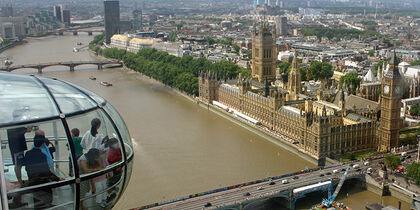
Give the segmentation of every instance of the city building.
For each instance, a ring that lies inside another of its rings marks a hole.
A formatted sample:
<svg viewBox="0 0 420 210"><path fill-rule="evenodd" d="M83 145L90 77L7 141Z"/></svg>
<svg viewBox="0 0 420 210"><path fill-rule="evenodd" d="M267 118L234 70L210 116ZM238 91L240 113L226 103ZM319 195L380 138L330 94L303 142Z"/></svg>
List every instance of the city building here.
<svg viewBox="0 0 420 210"><path fill-rule="evenodd" d="M26 25L27 21L26 18L21 16L22 17L0 17L0 28L4 24L8 25L5 27L10 27L10 23L13 24L14 31L14 35L13 37L17 38L21 38L25 36L27 34L26 31Z"/></svg>
<svg viewBox="0 0 420 210"><path fill-rule="evenodd" d="M16 37L14 24L9 22L7 23L3 23L1 28L2 38L5 39L15 39Z"/></svg>
<svg viewBox="0 0 420 210"><path fill-rule="evenodd" d="M105 33L105 41L108 45L111 41L111 37L115 34L121 33L120 32L120 16L119 1L117 0L105 0L104 3L104 13L105 19L104 17Z"/></svg>
<svg viewBox="0 0 420 210"><path fill-rule="evenodd" d="M277 31L277 35L283 36L287 36L288 32L287 17L282 17L278 16L275 21Z"/></svg>
<svg viewBox="0 0 420 210"><path fill-rule="evenodd" d="M133 30L142 30L142 11L140 10L134 10L133 13L132 26L133 24Z"/></svg>
<svg viewBox="0 0 420 210"><path fill-rule="evenodd" d="M182 49L178 43L168 42L163 42L162 40L155 38L137 38L136 36L115 34L117 35L112 36L111 40L110 47L127 50L131 52L136 53L140 50L144 48L154 48L157 50L161 51L166 52L171 55L179 57L182 57Z"/></svg>
<svg viewBox="0 0 420 210"><path fill-rule="evenodd" d="M368 99L373 99L377 96L369 92L363 97L352 94L343 89L335 89L332 83L330 87L322 83L314 89L301 82L301 77L298 67L296 54L291 64L292 68L286 81L269 81L270 75L255 71L255 60L253 64L252 78L243 78L240 73L238 80L218 80L215 74L200 72L199 77L199 99L206 103L211 103L215 101L227 107L238 116L247 116L240 118L259 126L263 126L279 136L288 137L297 149L319 161L321 165L326 158L339 158L348 153L372 150L377 150L381 152L387 152L398 145L398 134L401 124L400 114L401 104L401 76L399 72L395 54L391 62L390 69L383 76L381 80L382 90L381 103ZM253 53L264 51L264 48L269 48L270 39L266 40L266 45L253 45ZM262 24L261 30L266 37L273 37L266 24ZM377 92L376 80L375 85L370 91ZM254 32L253 37L260 34Z"/></svg>
<svg viewBox="0 0 420 210"><path fill-rule="evenodd" d="M63 10L63 18L62 22L67 26L71 25L71 15L70 10Z"/></svg>
<svg viewBox="0 0 420 210"><path fill-rule="evenodd" d="M13 8L10 4L10 6L5 6L1 7L0 17L13 17Z"/></svg>
<svg viewBox="0 0 420 210"><path fill-rule="evenodd" d="M56 5L58 6L53 6L53 10L54 16L55 17L61 22L63 21L63 9L62 5Z"/></svg>
<svg viewBox="0 0 420 210"><path fill-rule="evenodd" d="M267 22L262 22L258 27L258 30L254 23L252 34L252 76L256 78L259 82L263 82L265 80L274 80L276 75L276 62L277 58L276 39L276 30L274 25L271 31Z"/></svg>
<svg viewBox="0 0 420 210"><path fill-rule="evenodd" d="M326 158L337 158L349 152L372 150L377 148L377 144L375 140L376 120L366 117L347 109L344 91L339 92L339 104L334 104L326 101L313 99L302 94L298 94L299 98L304 98L304 100L294 101L293 98L288 96L291 91L268 83L262 84L248 78L244 78L240 75L238 80L231 83L217 80L215 75L208 73L201 73L199 77L199 98L203 101L209 103L216 101L248 117L258 124L266 127L275 133L293 140L292 142L298 150L316 159L320 165L323 165ZM297 86L289 85L288 89L292 88L297 90ZM287 101L289 97L293 101ZM297 66L294 62L293 66Z"/></svg>
<svg viewBox="0 0 420 210"><path fill-rule="evenodd" d="M395 52L390 62L388 71L383 75L382 83L381 106L381 114L380 123L377 134L378 142L379 142L378 149L379 152L389 152L393 148L398 146L399 135L399 131L401 127L401 121L400 117L401 109L402 87L402 82L403 78L400 74L398 67L398 63L397 58Z"/></svg>

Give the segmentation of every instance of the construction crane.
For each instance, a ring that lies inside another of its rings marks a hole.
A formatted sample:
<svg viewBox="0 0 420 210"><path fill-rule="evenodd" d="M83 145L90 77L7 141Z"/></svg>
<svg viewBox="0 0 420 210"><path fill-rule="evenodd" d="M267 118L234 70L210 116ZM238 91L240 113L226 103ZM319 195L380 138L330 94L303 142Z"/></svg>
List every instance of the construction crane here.
<svg viewBox="0 0 420 210"><path fill-rule="evenodd" d="M328 194L328 198L324 198L322 202L322 205L328 208L329 207L334 203L335 199L336 198L338 194L341 189L342 185L343 185L347 175L350 169L350 167L348 167L345 172L341 178L337 187L334 192L335 193L331 195L331 189Z"/></svg>

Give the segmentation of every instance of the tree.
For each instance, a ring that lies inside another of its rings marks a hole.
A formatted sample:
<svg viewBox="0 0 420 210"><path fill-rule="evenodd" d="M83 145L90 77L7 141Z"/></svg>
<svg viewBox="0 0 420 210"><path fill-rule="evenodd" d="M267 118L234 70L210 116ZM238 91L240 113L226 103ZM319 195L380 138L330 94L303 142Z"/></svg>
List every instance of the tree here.
<svg viewBox="0 0 420 210"><path fill-rule="evenodd" d="M395 170L401 163L400 157L396 155L391 155L387 154L386 156L385 154L385 162L386 166L392 169L393 170Z"/></svg>
<svg viewBox="0 0 420 210"><path fill-rule="evenodd" d="M419 116L420 114L420 106L419 104L415 104L411 106L409 111L410 113L410 115L415 116Z"/></svg>
<svg viewBox="0 0 420 210"><path fill-rule="evenodd" d="M353 94L357 93L356 92L357 87L359 87L362 79L355 73L352 72L347 74L342 77L341 76L340 83L340 88L342 88L344 84L351 87L352 89Z"/></svg>
<svg viewBox="0 0 420 210"><path fill-rule="evenodd" d="M99 45L97 44L102 45L105 39L105 35L103 34L99 34L101 35L96 35L92 41L89 43L97 45Z"/></svg>
<svg viewBox="0 0 420 210"><path fill-rule="evenodd" d="M369 56L373 56L375 52L375 50L369 50L368 54Z"/></svg>
<svg viewBox="0 0 420 210"><path fill-rule="evenodd" d="M184 72L184 73L179 74L175 79L174 83L175 87L179 89L187 92L191 94L197 95L198 93L198 79L193 74L188 72Z"/></svg>
<svg viewBox="0 0 420 210"><path fill-rule="evenodd" d="M302 34L305 36L317 36L318 39L321 39L322 37L326 37L331 40L332 39L340 39L346 37L354 38L358 38L360 36L358 35L365 36L381 36L381 34L375 31L371 31L367 30L368 31L362 31L355 29L332 28L305 28L303 29L302 30Z"/></svg>
<svg viewBox="0 0 420 210"><path fill-rule="evenodd" d="M241 73L246 77L250 76L251 74L250 70L242 68L235 64L227 61L221 61L214 64L204 58L194 59L190 56L185 56L181 58L171 55L166 52L158 51L152 48L144 48L135 53L128 52L124 50L120 50L115 48L104 49L104 56L123 60L125 65L129 68L140 72L145 75L160 81L168 86L175 87L190 94L197 95L198 93L198 81L197 77L200 71L205 71L209 70L214 73L217 73L219 79L223 79L225 76L229 78L236 78L239 73Z"/></svg>
<svg viewBox="0 0 420 210"><path fill-rule="evenodd" d="M212 37L208 36L207 35L206 39L209 45L211 45L215 44L215 41Z"/></svg>
<svg viewBox="0 0 420 210"><path fill-rule="evenodd" d="M310 75L311 79L318 80L324 79L328 79L332 77L333 75L332 65L328 63L324 62L312 61L310 68Z"/></svg>
<svg viewBox="0 0 420 210"><path fill-rule="evenodd" d="M292 68L291 63L287 62L284 62L279 64L279 72L281 73L285 72L287 76L288 75ZM306 68L298 66L298 68L300 72L301 77L301 81L307 81L307 77L308 71L307 72Z"/></svg>
<svg viewBox="0 0 420 210"><path fill-rule="evenodd" d="M415 181L416 185L419 185L420 183L420 163L415 162L406 167L406 171L405 178L406 180L411 179Z"/></svg>
<svg viewBox="0 0 420 210"><path fill-rule="evenodd" d="M5 45L12 43L11 42L11 40L9 39L4 39L2 43L0 44Z"/></svg>
<svg viewBox="0 0 420 210"><path fill-rule="evenodd" d="M411 61L411 66L413 66L420 65L420 60L416 60L412 62Z"/></svg>
<svg viewBox="0 0 420 210"><path fill-rule="evenodd" d="M244 68L240 68L239 71L239 73L242 73L242 76L245 78L251 77L251 70Z"/></svg>
<svg viewBox="0 0 420 210"><path fill-rule="evenodd" d="M168 40L171 42L175 42L176 41L177 33L176 31L172 31L169 33Z"/></svg>
<svg viewBox="0 0 420 210"><path fill-rule="evenodd" d="M290 70L289 69L290 65L291 67L291 63L287 62L282 62L284 63L280 63L279 66L279 72L282 73L284 72L288 74Z"/></svg>
<svg viewBox="0 0 420 210"><path fill-rule="evenodd" d="M240 53L239 52L241 48L236 44L234 44L232 45L236 53Z"/></svg>
<svg viewBox="0 0 420 210"><path fill-rule="evenodd" d="M176 30L180 30L183 26L183 24L181 23L176 24L172 25L174 26L178 29Z"/></svg>

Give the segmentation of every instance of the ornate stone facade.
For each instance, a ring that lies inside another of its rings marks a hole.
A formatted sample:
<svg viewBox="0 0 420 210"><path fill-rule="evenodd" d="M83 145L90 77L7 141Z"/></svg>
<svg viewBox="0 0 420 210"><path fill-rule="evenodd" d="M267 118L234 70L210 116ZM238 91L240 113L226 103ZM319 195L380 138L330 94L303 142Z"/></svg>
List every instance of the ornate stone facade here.
<svg viewBox="0 0 420 210"><path fill-rule="evenodd" d="M391 60L389 69L383 77L382 83L381 106L381 113L380 124L377 137L379 142L378 149L379 152L389 152L391 148L398 147L399 131L401 126L400 119L401 108L402 88L402 77L400 74L398 67L398 62L394 51L394 55Z"/></svg>
<svg viewBox="0 0 420 210"><path fill-rule="evenodd" d="M275 25L270 32L268 22L262 22L257 31L256 25L254 23L252 34L252 76L260 82L267 80L271 81L275 79L276 73L276 63L277 57L276 42L276 38Z"/></svg>
<svg viewBox="0 0 420 210"><path fill-rule="evenodd" d="M213 100L217 100L218 96L218 93L219 83L217 80L217 75L209 72L204 73L202 72L201 71L200 76L198 81L199 83L199 97L204 101L210 104Z"/></svg>
<svg viewBox="0 0 420 210"><path fill-rule="evenodd" d="M401 89L401 78L397 66L395 56L391 62L391 69L383 76L382 85L382 104L358 96L345 94L344 90L336 91L334 103L328 102L319 93L316 99L300 93L300 75L297 69L296 58L294 59L292 71L285 89L266 80L265 85L249 78L242 78L240 73L238 80L233 82L220 82L215 75L205 74L200 74L199 81L200 99L209 103L215 100L257 121L256 125L265 127L276 133L287 137L293 140L293 144L302 152L309 155L318 160L321 166L326 157L337 158L347 153L359 151L374 150L385 152L398 145L398 136L400 127ZM378 127L379 113L383 114ZM322 92L325 87L321 85L318 92Z"/></svg>
<svg viewBox="0 0 420 210"><path fill-rule="evenodd" d="M341 101L339 106L324 101L302 100L300 104L290 105L286 105L289 100L286 100L288 91L279 87L272 86L268 87L268 94L263 90L254 87L251 79L240 76L236 84L231 84L220 82L217 91L217 101L248 116L257 120L264 126L282 135L294 140L294 143L299 150L319 160L321 165L326 156L334 158L349 152L376 149L377 145L375 137L375 121L354 113L348 114L341 108L345 106L345 102ZM199 96L204 100L209 101L201 97L209 95L205 92ZM200 82L200 84L209 84L209 82ZM205 87L200 87L200 91L204 91ZM204 81L207 80L213 77L205 77ZM199 81L204 79L200 76Z"/></svg>

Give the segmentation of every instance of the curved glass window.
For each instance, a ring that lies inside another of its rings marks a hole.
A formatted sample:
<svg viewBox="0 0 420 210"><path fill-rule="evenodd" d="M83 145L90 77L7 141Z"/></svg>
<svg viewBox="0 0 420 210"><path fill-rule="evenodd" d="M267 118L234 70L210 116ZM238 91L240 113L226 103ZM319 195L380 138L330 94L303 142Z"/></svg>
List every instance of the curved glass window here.
<svg viewBox="0 0 420 210"><path fill-rule="evenodd" d="M47 91L41 84L37 82L35 78L21 75L9 74L5 77L0 75L0 125L8 123L12 124L27 121L40 119L59 115L58 111Z"/></svg>
<svg viewBox="0 0 420 210"><path fill-rule="evenodd" d="M133 152L131 138L124 122L116 110L101 97L84 89L62 81L48 78L4 73L0 73L0 157L1 169L0 173L1 209L42 209L46 208L63 209L77 209L81 208L106 209L111 208L117 201L124 189L130 177Z"/></svg>
<svg viewBox="0 0 420 210"><path fill-rule="evenodd" d="M84 94L80 92L73 87L64 83L63 82L48 78L40 78L41 81L46 85L53 95L56 101L60 107L61 111L66 114L71 113L78 111L82 111L90 109L95 107L96 103L89 98Z"/></svg>

